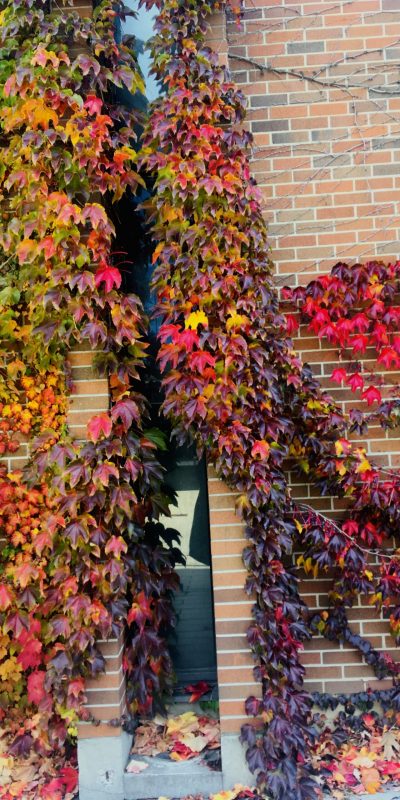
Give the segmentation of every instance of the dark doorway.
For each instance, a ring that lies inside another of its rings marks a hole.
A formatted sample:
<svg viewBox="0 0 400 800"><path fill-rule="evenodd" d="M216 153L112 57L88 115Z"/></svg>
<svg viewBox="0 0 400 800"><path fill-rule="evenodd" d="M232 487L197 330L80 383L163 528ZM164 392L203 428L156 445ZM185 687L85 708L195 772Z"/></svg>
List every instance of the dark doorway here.
<svg viewBox="0 0 400 800"><path fill-rule="evenodd" d="M177 615L176 629L170 638L170 646L179 684L186 683L194 683L200 680L216 683L216 655L214 621L211 566L209 517L206 469L204 460L199 462L192 448L179 447L175 452L166 480L177 496L177 506L172 509L172 518L169 524L179 532L181 537L181 550L186 559L186 565L178 567L182 588L175 598L175 607Z"/></svg>
<svg viewBox="0 0 400 800"><path fill-rule="evenodd" d="M172 507L172 516L163 520L168 527L176 528L181 537L180 548L186 560L186 566L177 565L182 587L174 602L178 623L169 638L170 649L177 675L178 685L194 683L200 680L216 683L216 653L211 566L207 479L204 460L199 462L193 447L176 447L169 442L168 452L159 455L166 469L166 483L176 492L177 506ZM150 286L153 269L151 257L153 246L144 213L138 211L137 206L148 198L152 190L151 182L148 178L148 188L133 196L125 196L118 206L116 223L119 250L127 253L127 267L121 269L126 291L133 291L139 295L150 318L149 334L150 348L141 390L149 400L152 410L152 425L163 428L168 440L170 432L167 423L158 415L162 397L159 374L156 364L158 319L151 318L155 302ZM128 17L118 35L135 35L137 53L146 83L146 98L137 93L133 96L126 92L120 101L140 111L145 111L148 101L156 100L161 89L150 73L150 57L145 45L152 33L156 11L138 7L138 0L128 0L128 5L138 13L135 19Z"/></svg>

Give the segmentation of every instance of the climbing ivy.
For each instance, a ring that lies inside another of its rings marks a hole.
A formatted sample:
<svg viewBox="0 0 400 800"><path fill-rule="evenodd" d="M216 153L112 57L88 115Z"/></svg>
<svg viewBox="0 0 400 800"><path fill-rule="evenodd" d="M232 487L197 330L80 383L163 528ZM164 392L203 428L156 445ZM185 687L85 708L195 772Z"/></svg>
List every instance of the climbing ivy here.
<svg viewBox="0 0 400 800"><path fill-rule="evenodd" d="M318 733L313 717L313 702L335 704L303 690L304 669L299 658L304 643L315 630L353 642L381 676L398 674L395 665L349 631L345 611L358 593L374 591L377 605L398 602L398 556L384 562L377 586L368 566L364 543L376 548L395 521L396 487L387 485L382 495L380 478L361 447L353 447L346 437L348 420L295 353L290 336L296 329L295 318L280 314L266 230L261 211L261 196L250 173L251 137L244 128L245 100L206 43L208 13L227 7L227 3L185 2L144 0L147 7L158 5L156 33L152 43L153 69L165 92L153 108L144 138L142 161L154 177L153 226L157 313L161 323L159 363L164 373L164 412L171 421L179 441L191 439L237 496L236 508L246 524L248 544L242 555L248 572L246 591L255 600L247 638L256 662L253 675L261 685L261 699L249 697L245 711L257 720L241 728L249 765L257 774L259 787L278 800L311 800L319 795L308 756ZM349 496L353 511L341 528L293 502L287 480L287 457L324 492ZM299 563L313 570L331 567L337 571L331 612L310 616L299 594L297 569L290 565L294 548L306 547ZM310 298L303 308L317 328L322 314ZM325 302L327 293L314 287L307 296ZM371 404L378 397L368 388L364 396ZM397 633L397 610L392 622Z"/></svg>
<svg viewBox="0 0 400 800"><path fill-rule="evenodd" d="M249 766L256 772L260 789L277 800L313 800L318 794L309 755L318 734L312 705L368 707L372 699L399 705L397 665L350 631L345 610L362 591L379 607L390 609L393 633L399 633L399 564L397 552L381 553L381 547L398 529L398 476L384 476L349 435L374 421L386 426L397 425L397 395L386 399L357 359L369 345L376 346L378 363L398 367L397 319L398 265L337 266L332 275L290 295L290 302L302 302L302 315L320 337L327 336L350 362L332 376L362 394L370 409L345 416L297 356L290 337L297 327L292 315L281 314L258 189L250 173L251 137L244 128L245 100L205 42L209 11L226 9L226 2L144 0L143 5L159 8L152 50L154 71L165 92L152 109L139 160L154 179L153 217L154 261L165 412L179 441L193 440L237 496L237 509L246 524L246 592L254 598L253 619L247 633L262 697L247 698L246 712L257 719L242 728ZM47 747L63 740L83 711L85 678L105 668L97 640L121 632L126 622L132 627L124 661L131 680L132 710L152 712L158 695L172 684L172 667L163 636L171 617L170 594L176 587L174 534L158 525L158 515L169 511L156 452L160 439L148 425L148 408L140 389L147 323L137 296L122 292L122 276L114 258L114 206L121 197L142 185L134 143L138 115L118 105L118 88L142 92L142 80L129 48L115 42L114 23L126 13L122 3L102 0L90 19L40 0L0 1L0 88L2 96L0 190L2 263L0 269L0 451L7 459L17 453L28 461L22 471L1 467L0 510L2 537L0 596L2 707L12 704L15 714L34 706L39 712L39 738L21 729L16 748ZM393 675L394 686L383 695L323 697L306 693L300 650L315 631L354 644L379 677ZM68 353L80 346L90 346L98 372L109 377L111 408L89 419L86 442L72 441L66 422L71 387ZM287 458L324 492L348 497L349 513L341 526L292 501L286 470ZM330 611L310 615L299 595L298 570L292 555L301 545L305 570L334 569L335 580ZM377 572L370 571L369 556L378 558Z"/></svg>
<svg viewBox="0 0 400 800"><path fill-rule="evenodd" d="M36 709L37 735L20 728L15 747L24 752L32 745L43 748L64 742L67 731L74 732L77 716L90 717L83 709L86 678L105 670L97 639L117 636L127 622L132 627L124 664L131 680L131 710L150 710L157 696L172 683L172 665L164 640L165 625L173 620L169 597L176 586L174 534L157 523L159 515L169 513L157 451L160 436L149 427L149 411L140 390L140 372L146 353L146 320L138 297L122 291L122 275L114 260L113 207L126 191L134 192L144 182L137 172L134 130L139 116L118 104L118 89L143 92L143 82L130 48L115 41L114 22L126 14L122 3L102 0L91 17L81 17L73 8L54 6L42 0L0 1L1 158L0 175L1 246L0 341L0 446L3 457L17 456L27 461L23 469L9 470L5 460L0 472L0 526L5 543L0 553L1 706L18 719ZM74 348L92 350L95 368L110 381L110 410L94 415L87 424L87 442L72 440L65 420L72 388L69 355Z"/></svg>

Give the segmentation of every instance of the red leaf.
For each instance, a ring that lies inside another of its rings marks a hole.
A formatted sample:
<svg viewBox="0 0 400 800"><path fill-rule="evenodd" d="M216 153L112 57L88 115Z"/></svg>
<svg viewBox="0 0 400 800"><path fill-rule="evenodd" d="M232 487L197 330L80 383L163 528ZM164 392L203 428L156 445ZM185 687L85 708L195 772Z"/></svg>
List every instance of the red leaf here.
<svg viewBox="0 0 400 800"><path fill-rule="evenodd" d="M112 421L110 417L107 413L102 413L102 414L94 416L91 418L87 426L88 437L92 442L96 443L102 435L107 438L110 434L112 429Z"/></svg>
<svg viewBox="0 0 400 800"><path fill-rule="evenodd" d="M171 760L186 760L198 754L193 751L186 745L182 742L178 741L174 743L174 746L170 754Z"/></svg>
<svg viewBox="0 0 400 800"><path fill-rule="evenodd" d="M46 674L43 670L34 670L28 677L27 682L28 698L29 702L34 704L39 705L42 701L47 695L44 685Z"/></svg>
<svg viewBox="0 0 400 800"><path fill-rule="evenodd" d="M377 362L383 364L386 369L390 369L392 366L396 368L400 365L400 360L398 355L395 350L391 347L386 347L381 350L377 359Z"/></svg>
<svg viewBox="0 0 400 800"><path fill-rule="evenodd" d="M251 452L252 457L259 456L260 459L267 459L270 449L269 443L264 440L259 440L254 443Z"/></svg>
<svg viewBox="0 0 400 800"><path fill-rule="evenodd" d="M133 420L139 423L140 417L140 412L136 403L130 399L117 401L111 410L111 416L114 421L120 419L126 431L130 428Z"/></svg>
<svg viewBox="0 0 400 800"><path fill-rule="evenodd" d="M214 367L216 360L216 358L206 351L201 350L191 353L189 361L191 367L196 370L200 373L202 373L207 365Z"/></svg>
<svg viewBox="0 0 400 800"><path fill-rule="evenodd" d="M64 786L60 778L56 778L58 779L53 779L46 785L41 789L41 795L44 800L62 800L62 796L64 792Z"/></svg>
<svg viewBox="0 0 400 800"><path fill-rule="evenodd" d="M100 204L96 203L92 203L90 204L86 204L83 210L82 215L82 219L87 220L88 218L96 231L100 224L102 228L107 228L109 224L107 215L104 209ZM119 271L117 270L117 271L119 275Z"/></svg>
<svg viewBox="0 0 400 800"><path fill-rule="evenodd" d="M343 368L338 368L334 369L331 376L331 380L337 383L342 383L347 377L347 373L345 369Z"/></svg>
<svg viewBox="0 0 400 800"><path fill-rule="evenodd" d="M107 555L111 553L119 560L122 552L126 553L128 548L127 544L121 536L111 536L105 547L105 552Z"/></svg>
<svg viewBox="0 0 400 800"><path fill-rule="evenodd" d="M298 331L299 327L299 325L298 321L294 315L289 313L286 317L286 327L288 335L290 336L294 333Z"/></svg>
<svg viewBox="0 0 400 800"><path fill-rule="evenodd" d="M74 792L77 786L78 782L78 771L74 768L70 766L64 766L60 771L60 780L63 782L66 792L70 793Z"/></svg>
<svg viewBox="0 0 400 800"><path fill-rule="evenodd" d="M42 651L42 643L30 635L23 644L23 648L17 657L17 661L21 664L24 670L32 667L36 667L40 665L42 661L41 653Z"/></svg>
<svg viewBox="0 0 400 800"><path fill-rule="evenodd" d="M189 685L184 688L184 690L187 694L191 693L191 697L189 698L189 702L193 703L200 699L202 696L210 691L211 687L206 681L200 681L193 685Z"/></svg>
<svg viewBox="0 0 400 800"><path fill-rule="evenodd" d="M362 334L358 334L360 335L354 337L352 341L352 349L354 354L359 353L364 354L369 343L369 340L367 336Z"/></svg>
<svg viewBox="0 0 400 800"><path fill-rule="evenodd" d="M102 268L97 270L95 274L95 281L96 287L99 287L101 283L104 283L105 285L106 292L110 292L115 285L117 289L121 286L122 277L120 271L115 267L105 264Z"/></svg>
<svg viewBox="0 0 400 800"><path fill-rule="evenodd" d="M347 520L342 526L343 531L349 536L354 536L358 534L359 527L358 523L354 520Z"/></svg>
<svg viewBox="0 0 400 800"><path fill-rule="evenodd" d="M347 378L346 382L350 387L352 391L353 392L354 392L358 389L362 389L364 385L364 380L361 375L360 373L355 373L348 378Z"/></svg>
<svg viewBox="0 0 400 800"><path fill-rule="evenodd" d="M39 555L41 555L43 551L46 547L50 548L52 546L53 540L52 536L49 530L44 530L36 536L33 541L33 545L35 552Z"/></svg>
<svg viewBox="0 0 400 800"><path fill-rule="evenodd" d="M147 620L151 620L153 616L152 607L151 608L152 600L146 597L145 593L142 590L137 596L128 613L127 618L128 625L135 622L142 630L146 621Z"/></svg>
<svg viewBox="0 0 400 800"><path fill-rule="evenodd" d="M93 481L100 483L101 486L108 486L110 477L115 477L117 480L119 476L119 471L115 465L110 462L105 462L98 465L95 469L92 476Z"/></svg>
<svg viewBox="0 0 400 800"><path fill-rule="evenodd" d="M362 393L361 397L366 400L369 406L376 402L381 402L382 396L379 390L375 387L371 386Z"/></svg>
<svg viewBox="0 0 400 800"><path fill-rule="evenodd" d="M88 95L84 103L84 107L88 109L89 113L96 115L100 113L102 108L102 100L98 97L94 95Z"/></svg>
<svg viewBox="0 0 400 800"><path fill-rule="evenodd" d="M76 678L68 683L68 695L79 699L85 690L85 682L83 678Z"/></svg>
<svg viewBox="0 0 400 800"><path fill-rule="evenodd" d="M354 331L358 331L361 333L365 333L368 329L370 324L368 319L364 313L359 312L352 318L351 322L351 326Z"/></svg>
<svg viewBox="0 0 400 800"><path fill-rule="evenodd" d="M176 342L183 346L189 351L193 350L193 346L199 344L199 336L195 330L189 329L184 329L179 335Z"/></svg>
<svg viewBox="0 0 400 800"><path fill-rule="evenodd" d="M13 598L9 588L4 584L0 584L0 610L3 611L10 607L12 603Z"/></svg>

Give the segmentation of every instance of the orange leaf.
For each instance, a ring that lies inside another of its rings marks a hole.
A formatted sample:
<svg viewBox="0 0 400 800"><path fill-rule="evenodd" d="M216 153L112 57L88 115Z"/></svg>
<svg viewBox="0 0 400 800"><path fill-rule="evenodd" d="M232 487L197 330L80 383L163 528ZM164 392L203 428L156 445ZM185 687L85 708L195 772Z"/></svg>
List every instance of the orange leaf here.
<svg viewBox="0 0 400 800"><path fill-rule="evenodd" d="M381 780L379 772L376 768L370 768L361 770L361 781L367 793L373 794L379 790L381 786Z"/></svg>

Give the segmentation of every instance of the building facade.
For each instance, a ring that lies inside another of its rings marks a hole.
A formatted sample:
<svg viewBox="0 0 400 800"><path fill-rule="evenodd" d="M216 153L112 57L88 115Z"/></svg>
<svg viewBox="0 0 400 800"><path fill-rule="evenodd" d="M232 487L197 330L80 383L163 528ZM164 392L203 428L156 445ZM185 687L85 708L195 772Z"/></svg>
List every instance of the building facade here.
<svg viewBox="0 0 400 800"><path fill-rule="evenodd" d="M277 283L292 286L304 284L319 275L328 273L336 261L397 260L400 234L400 93L398 81L400 60L400 9L396 0L246 0L242 26L220 14L210 19L209 45L216 49L249 100L247 124L254 137L253 174L262 190ZM208 497L215 642L222 737L222 767L225 786L249 780L239 739L240 727L245 722L244 701L249 694L257 694L245 632L251 618L251 602L243 590L246 574L241 555L245 542L243 526L234 511L234 496L220 481L212 469L208 469ZM101 643L108 667L105 675L87 686L88 707L101 724L83 723L80 728L81 800L124 799L123 774L131 738L109 722L120 718L126 711L122 661L123 641L115 640ZM306 646L302 659L307 668L306 687L311 691L350 692L386 684L377 680L356 651L316 636ZM94 377L90 354L79 349L73 356L75 390L70 415L72 429L79 437L92 413L108 408L107 383ZM333 386L328 376L338 364L337 352L302 328L295 345L323 384L346 409L354 402L349 391ZM374 646L397 656L387 622L363 600L349 612L353 630L367 636ZM396 469L400 463L400 439L396 430L387 432L371 427L365 448L383 466ZM320 496L293 473L291 479L292 495L329 517L340 517L344 502ZM302 581L302 595L311 609L325 607L331 580L327 575ZM74 6L85 15L91 4L76 0Z"/></svg>

